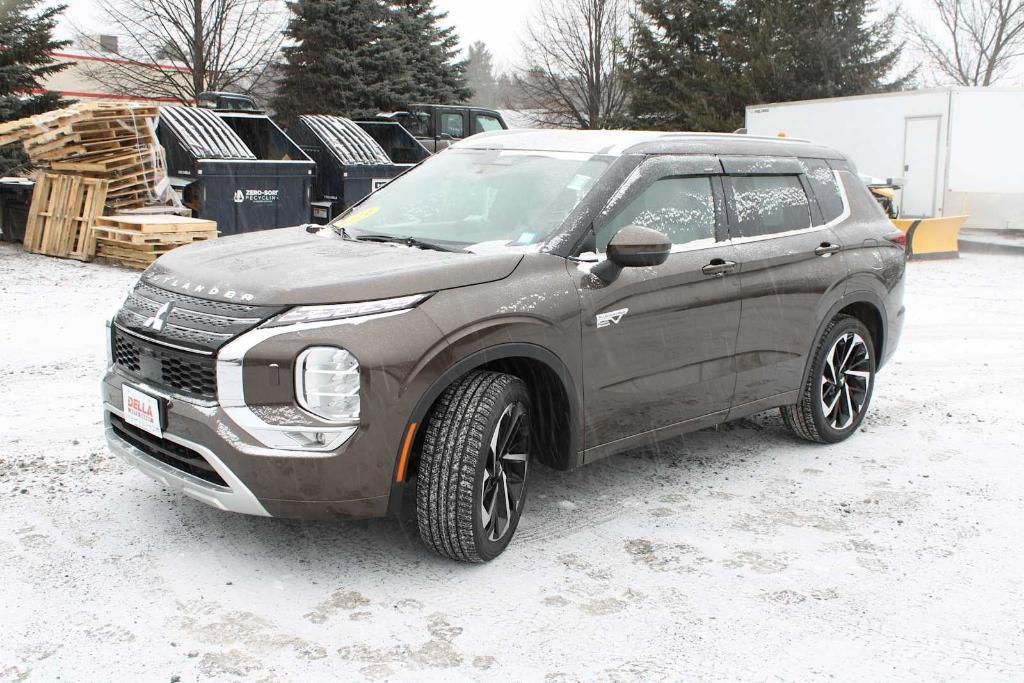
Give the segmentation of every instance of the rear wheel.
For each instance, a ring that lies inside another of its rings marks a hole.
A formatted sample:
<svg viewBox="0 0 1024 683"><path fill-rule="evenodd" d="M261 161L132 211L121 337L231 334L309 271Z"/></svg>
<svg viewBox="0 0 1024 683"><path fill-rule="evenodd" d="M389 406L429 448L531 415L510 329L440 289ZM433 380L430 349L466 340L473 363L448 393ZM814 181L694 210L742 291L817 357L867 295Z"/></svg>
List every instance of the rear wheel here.
<svg viewBox="0 0 1024 683"><path fill-rule="evenodd" d="M504 550L516 530L525 501L529 461L531 405L526 387L518 378L505 374L481 371L471 373L446 390L439 399L428 422L421 455L417 485L417 518L420 534L425 544L439 554L459 561L484 562L494 558Z"/></svg>
<svg viewBox="0 0 1024 683"><path fill-rule="evenodd" d="M836 318L826 327L814 352L812 366L798 403L780 408L784 421L793 433L806 440L822 443L835 443L848 438L861 423L868 408L873 389L875 372L875 354L871 334L861 321L851 316L842 315Z"/></svg>

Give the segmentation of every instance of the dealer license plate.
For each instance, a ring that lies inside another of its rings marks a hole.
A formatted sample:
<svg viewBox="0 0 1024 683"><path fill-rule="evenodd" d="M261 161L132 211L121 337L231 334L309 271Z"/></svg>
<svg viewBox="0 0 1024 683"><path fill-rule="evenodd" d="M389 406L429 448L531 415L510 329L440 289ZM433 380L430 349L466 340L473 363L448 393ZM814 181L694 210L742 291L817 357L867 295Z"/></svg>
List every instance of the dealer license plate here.
<svg viewBox="0 0 1024 683"><path fill-rule="evenodd" d="M162 438L162 423L159 399L148 395L128 385L122 385L124 419L128 423L156 436Z"/></svg>

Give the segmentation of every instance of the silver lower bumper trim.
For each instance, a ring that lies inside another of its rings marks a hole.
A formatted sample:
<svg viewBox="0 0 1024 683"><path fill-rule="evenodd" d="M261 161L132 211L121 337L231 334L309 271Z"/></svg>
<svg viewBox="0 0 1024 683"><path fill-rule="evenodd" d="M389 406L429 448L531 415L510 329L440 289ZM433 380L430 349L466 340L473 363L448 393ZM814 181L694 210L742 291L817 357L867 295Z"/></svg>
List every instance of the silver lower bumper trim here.
<svg viewBox="0 0 1024 683"><path fill-rule="evenodd" d="M104 417L106 437L110 450L148 476L170 488L218 509L250 515L271 516L251 492L212 451L200 445L172 435L164 434L165 439L194 450L204 457L229 486L225 487L212 484L157 460L119 437L113 430L108 416L112 413L124 418L122 412L107 403Z"/></svg>

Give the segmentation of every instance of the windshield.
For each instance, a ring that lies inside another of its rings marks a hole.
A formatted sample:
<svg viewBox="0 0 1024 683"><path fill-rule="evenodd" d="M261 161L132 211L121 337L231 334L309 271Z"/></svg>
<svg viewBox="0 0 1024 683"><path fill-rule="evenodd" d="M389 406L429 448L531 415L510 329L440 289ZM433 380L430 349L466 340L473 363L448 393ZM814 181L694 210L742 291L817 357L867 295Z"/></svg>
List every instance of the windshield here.
<svg viewBox="0 0 1024 683"><path fill-rule="evenodd" d="M433 157L414 170L396 180L338 218L334 224L358 238L362 235L401 237L457 245L468 249L492 247L529 247L540 244L561 224L609 165L609 159L585 155L542 151L466 150L452 149Z"/></svg>

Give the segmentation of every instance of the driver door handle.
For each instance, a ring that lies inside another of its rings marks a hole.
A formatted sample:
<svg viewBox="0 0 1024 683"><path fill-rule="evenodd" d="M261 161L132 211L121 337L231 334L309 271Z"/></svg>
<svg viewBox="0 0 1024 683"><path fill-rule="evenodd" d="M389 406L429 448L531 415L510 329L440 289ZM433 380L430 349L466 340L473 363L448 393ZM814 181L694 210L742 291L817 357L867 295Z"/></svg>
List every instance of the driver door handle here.
<svg viewBox="0 0 1024 683"><path fill-rule="evenodd" d="M832 254L837 253L842 250L842 246L837 244L827 242L823 242L821 245L814 249L814 253L819 256L828 256Z"/></svg>
<svg viewBox="0 0 1024 683"><path fill-rule="evenodd" d="M736 262L724 260L725 259L715 258L708 264L702 267L703 275L720 277L734 270L737 266Z"/></svg>

